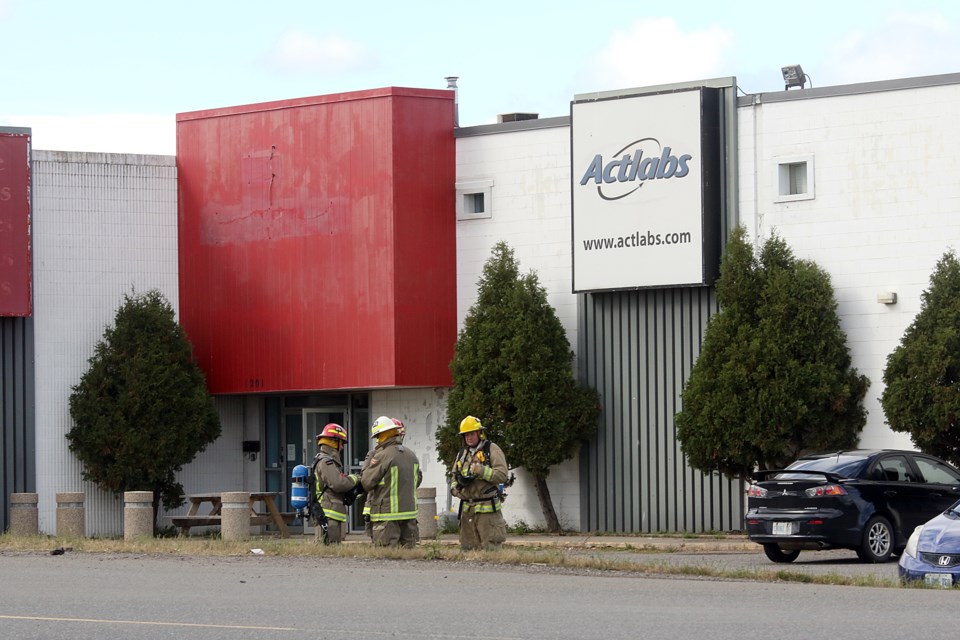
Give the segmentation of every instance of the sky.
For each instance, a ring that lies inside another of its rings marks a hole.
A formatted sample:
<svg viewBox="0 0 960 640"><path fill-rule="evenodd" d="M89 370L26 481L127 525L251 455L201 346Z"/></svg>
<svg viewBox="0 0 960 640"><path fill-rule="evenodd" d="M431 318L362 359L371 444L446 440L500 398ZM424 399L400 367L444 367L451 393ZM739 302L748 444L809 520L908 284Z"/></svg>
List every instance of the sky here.
<svg viewBox="0 0 960 640"><path fill-rule="evenodd" d="M445 89L447 76L458 76L459 126L491 124L503 113L534 112L543 117L566 116L576 94L734 76L742 94L783 91L782 66L800 63L812 87L960 72L960 2L927 0L909 2L847 0L788 2L733 0L658 2L607 0L601 2L410 0L404 2L301 0L229 1L0 0L0 127L30 127L34 149L174 155L176 113L391 86Z"/></svg>

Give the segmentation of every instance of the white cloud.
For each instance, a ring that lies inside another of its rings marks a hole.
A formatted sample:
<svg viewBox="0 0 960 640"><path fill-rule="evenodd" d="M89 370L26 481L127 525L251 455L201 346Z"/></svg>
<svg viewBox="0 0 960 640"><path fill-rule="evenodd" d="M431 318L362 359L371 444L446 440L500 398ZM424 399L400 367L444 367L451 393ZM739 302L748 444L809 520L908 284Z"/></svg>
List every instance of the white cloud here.
<svg viewBox="0 0 960 640"><path fill-rule="evenodd" d="M336 74L364 69L373 65L373 56L359 43L348 40L338 35L333 34L318 38L296 29L285 31L268 55L269 62L276 68L283 71L298 72L310 71L325 74Z"/></svg>
<svg viewBox="0 0 960 640"><path fill-rule="evenodd" d="M681 32L673 18L658 18L637 21L626 30L615 31L604 48L591 59L589 66L580 73L577 82L579 91L597 91L689 81L733 74L732 70L725 68L724 56L734 41L730 31L716 26L697 31Z"/></svg>
<svg viewBox="0 0 960 640"><path fill-rule="evenodd" d="M853 31L832 49L829 65L819 71L820 79L811 74L811 79L821 86L937 74L957 71L956 61L960 55L960 32L939 14L919 14L897 13L888 17L881 27L871 32Z"/></svg>
<svg viewBox="0 0 960 640"><path fill-rule="evenodd" d="M98 114L79 116L0 116L0 126L23 127L31 129L32 148L45 150L172 155L176 152L176 133L175 115L111 114Z"/></svg>

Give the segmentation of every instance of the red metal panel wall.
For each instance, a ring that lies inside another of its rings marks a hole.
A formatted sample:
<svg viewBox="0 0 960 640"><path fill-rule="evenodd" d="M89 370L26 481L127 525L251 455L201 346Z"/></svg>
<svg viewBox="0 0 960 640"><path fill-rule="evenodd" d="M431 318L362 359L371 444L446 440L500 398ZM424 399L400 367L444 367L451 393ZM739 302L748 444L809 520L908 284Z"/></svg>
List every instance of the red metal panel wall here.
<svg viewBox="0 0 960 640"><path fill-rule="evenodd" d="M14 316L23 317L32 315L32 274L30 212L30 160L29 156L30 138L29 133L16 133L0 132L0 316Z"/></svg>
<svg viewBox="0 0 960 640"><path fill-rule="evenodd" d="M182 114L177 117L180 243L180 316L213 393L224 393L449 385L448 365L456 335L455 300L455 255L453 93L448 91L389 88ZM414 237L416 248L444 246L440 256L422 259L405 251L407 237ZM442 340L444 347L408 341ZM433 330L426 333L417 326L427 319Z"/></svg>
<svg viewBox="0 0 960 640"><path fill-rule="evenodd" d="M397 249L396 287L398 320L396 331L398 386L447 386L452 383L448 365L453 356L456 339L456 286L455 141L452 127L437 128L433 121L452 122L451 102L422 102L404 101L396 104L394 133L394 198L396 217L395 237ZM438 305L434 301L438 294L442 296L451 295L450 304ZM440 362L446 363L441 370L435 364ZM424 274L429 274L429 282L424 282Z"/></svg>

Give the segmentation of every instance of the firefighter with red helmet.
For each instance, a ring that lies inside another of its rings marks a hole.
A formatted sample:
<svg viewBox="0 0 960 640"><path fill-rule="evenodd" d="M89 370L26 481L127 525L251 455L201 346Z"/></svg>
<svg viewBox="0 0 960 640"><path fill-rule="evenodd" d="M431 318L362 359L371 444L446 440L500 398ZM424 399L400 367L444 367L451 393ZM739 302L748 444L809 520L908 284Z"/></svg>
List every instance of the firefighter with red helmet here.
<svg viewBox="0 0 960 640"><path fill-rule="evenodd" d="M372 424L371 435L377 443L361 476L372 527L373 545L414 547L420 539L417 522L418 508L416 491L423 479L417 455L403 444L403 426L389 417L381 416Z"/></svg>
<svg viewBox="0 0 960 640"><path fill-rule="evenodd" d="M314 461L313 470L316 486L316 494L323 512L327 519L327 529L325 538L320 526L315 529L315 537L325 543L340 543L346 534L347 508L344 502L345 495L359 485L360 479L356 474L344 475L342 452L348 440L347 431L340 425L331 423L326 425L317 437L318 452Z"/></svg>
<svg viewBox="0 0 960 640"><path fill-rule="evenodd" d="M506 540L506 525L502 512L502 494L501 485L508 482L508 466L502 449L486 437L485 428L475 416L468 416L460 422L459 432L462 438L463 446L454 462L451 493L461 501L459 539L462 550L498 548Z"/></svg>

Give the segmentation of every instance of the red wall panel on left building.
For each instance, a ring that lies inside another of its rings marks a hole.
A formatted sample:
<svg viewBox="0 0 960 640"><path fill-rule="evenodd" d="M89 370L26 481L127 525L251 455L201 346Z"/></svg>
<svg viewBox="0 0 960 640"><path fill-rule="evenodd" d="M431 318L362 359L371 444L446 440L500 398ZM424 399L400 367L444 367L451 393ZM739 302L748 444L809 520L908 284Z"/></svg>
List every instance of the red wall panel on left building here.
<svg viewBox="0 0 960 640"><path fill-rule="evenodd" d="M449 363L456 339L455 175L454 102L451 91L391 87L177 114L177 153L179 196L180 317L212 393L244 393L438 386L450 385Z"/></svg>
<svg viewBox="0 0 960 640"><path fill-rule="evenodd" d="M32 281L30 199L30 133L0 132L0 316L14 316L23 317L32 315Z"/></svg>

